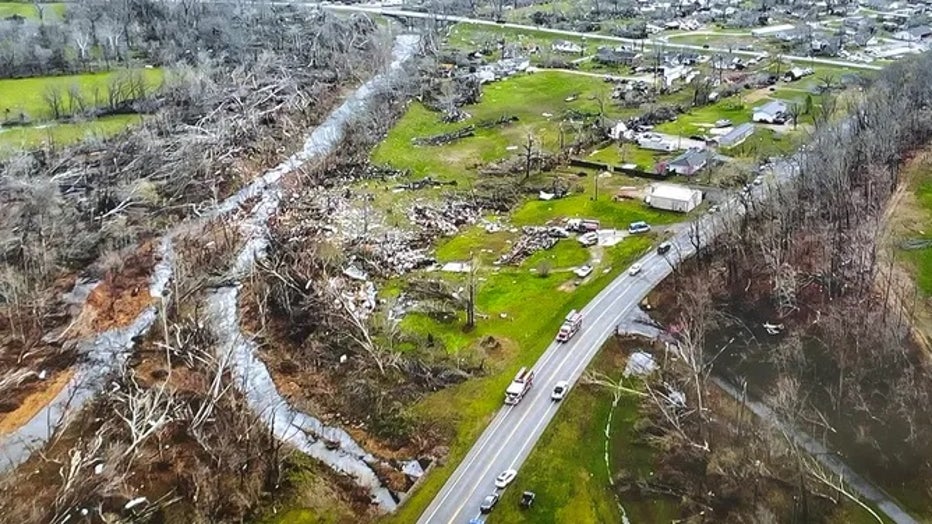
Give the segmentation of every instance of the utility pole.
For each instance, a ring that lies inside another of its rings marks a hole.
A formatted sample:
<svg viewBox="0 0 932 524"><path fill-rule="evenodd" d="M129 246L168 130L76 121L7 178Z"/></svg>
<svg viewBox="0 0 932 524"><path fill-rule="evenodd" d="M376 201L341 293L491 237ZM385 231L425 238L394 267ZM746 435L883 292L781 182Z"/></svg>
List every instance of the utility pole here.
<svg viewBox="0 0 932 524"><path fill-rule="evenodd" d="M467 299L466 310L467 315L466 330L472 330L475 326L475 308L478 268L476 258L471 254L470 256L468 278L467 285Z"/></svg>

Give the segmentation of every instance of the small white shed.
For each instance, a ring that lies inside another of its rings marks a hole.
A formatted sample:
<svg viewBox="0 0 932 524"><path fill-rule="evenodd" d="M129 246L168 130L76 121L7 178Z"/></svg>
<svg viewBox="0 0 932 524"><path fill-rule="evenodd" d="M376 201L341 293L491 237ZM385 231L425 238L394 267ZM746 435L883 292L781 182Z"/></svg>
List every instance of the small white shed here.
<svg viewBox="0 0 932 524"><path fill-rule="evenodd" d="M701 204L702 200L702 192L682 185L666 184L652 184L648 189L644 199L647 204L653 208L686 213L691 211Z"/></svg>

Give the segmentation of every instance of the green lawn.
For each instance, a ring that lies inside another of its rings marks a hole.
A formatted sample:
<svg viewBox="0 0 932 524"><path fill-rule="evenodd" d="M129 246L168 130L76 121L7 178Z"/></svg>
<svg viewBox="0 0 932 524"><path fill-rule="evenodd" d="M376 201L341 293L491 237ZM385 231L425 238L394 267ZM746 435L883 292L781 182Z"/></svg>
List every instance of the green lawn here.
<svg viewBox="0 0 932 524"><path fill-rule="evenodd" d="M501 231L489 234L482 228L477 225L464 230L459 234L441 244L435 251L439 262L465 261L474 256L483 264L490 264L502 253L507 250L509 241L514 241L519 235L505 231Z"/></svg>
<svg viewBox="0 0 932 524"><path fill-rule="evenodd" d="M598 103L592 96L610 97L610 87L600 79L551 71L525 74L500 82L484 86L481 103L463 108L474 117L466 122L449 124L441 122L438 114L417 103L413 104L372 155L373 162L411 170L415 177L430 175L463 181L466 174L474 171L476 163L484 163L519 154L530 134L536 148L553 151L559 147L559 119L568 110L598 112ZM478 130L475 135L444 146L414 146L411 139L448 132L478 121L498 118L504 115L518 116L519 121L505 126ZM606 103L606 114L611 117L620 117L626 114ZM564 100L575 94L577 99L568 103ZM567 141L571 141L571 132L567 130Z"/></svg>
<svg viewBox="0 0 932 524"><path fill-rule="evenodd" d="M137 115L115 115L78 123L52 124L40 126L0 128L0 157L9 151L35 148L41 146L64 146L88 137L107 137L118 133L127 127L141 121L141 117Z"/></svg>
<svg viewBox="0 0 932 524"><path fill-rule="evenodd" d="M125 71L111 71L113 72L62 76L0 80L0 120L15 120L20 113L24 113L33 121L45 120L52 116L45 98L48 89L59 89L64 96L73 86L77 86L87 105L92 107L106 105L109 84ZM161 69L141 69L137 71L143 75L149 86L154 89L160 85L164 74Z"/></svg>
<svg viewBox="0 0 932 524"><path fill-rule="evenodd" d="M451 48L466 51L475 51L485 43L496 43L504 39L506 43L513 44L517 43L529 51L536 46L545 51L550 51L552 43L557 40L571 41L587 47L585 40L579 37L557 35L539 31L465 23L459 23L451 29L446 45ZM590 44L590 51L594 52L595 47ZM496 52L495 57L500 57L500 53ZM528 54L529 58L536 58Z"/></svg>
<svg viewBox="0 0 932 524"><path fill-rule="evenodd" d="M746 103L739 97L729 97L716 103L692 109L688 112L679 116L675 121L658 125L655 129L659 132L685 136L693 135L698 133L707 134L716 121L722 119L729 119L735 125L751 121L753 108L767 102Z"/></svg>
<svg viewBox="0 0 932 524"><path fill-rule="evenodd" d="M926 172L917 174L914 184L913 192L915 196L917 207L921 209L921 220L916 221L910 225L910 231L902 233L903 239L912 238L932 238L932 177ZM901 255L914 266L913 276L920 290L927 296L932 295L932 248L913 250L901 250Z"/></svg>
<svg viewBox="0 0 932 524"><path fill-rule="evenodd" d="M744 142L733 148L723 150L724 154L732 157L756 159L773 156L781 156L791 153L799 144L799 140L804 136L805 132L802 128L786 134L780 134L766 128L760 127Z"/></svg>
<svg viewBox="0 0 932 524"><path fill-rule="evenodd" d="M727 50L731 45L733 50L737 51L741 46L750 45L754 45L756 50L761 50L762 40L752 37L748 32L735 34L718 34L714 35L685 33L672 34L668 36L670 42L675 44L694 45L702 46L703 45Z"/></svg>
<svg viewBox="0 0 932 524"><path fill-rule="evenodd" d="M610 195L602 194L597 201L593 201L590 194L577 194L559 200L545 201L536 200L528 202L513 214L512 219L516 225L541 225L554 218L597 218L601 220L603 228L625 229L631 222L644 221L653 224L667 224L685 219L684 215L652 209L640 202L628 201L613 202Z"/></svg>
<svg viewBox="0 0 932 524"><path fill-rule="evenodd" d="M16 15L33 20L39 20L39 15L38 11L33 3L17 2L0 2L0 20ZM57 20L63 18L65 11L65 3L52 3L44 4L39 4L44 11L43 17L45 21L52 19Z"/></svg>
<svg viewBox="0 0 932 524"><path fill-rule="evenodd" d="M561 240L554 247L549 250L543 250L536 253L527 259L521 266L532 269L538 269L542 263L546 263L554 271L561 270L565 270L587 264L592 258L590 251L574 239L570 238Z"/></svg>
<svg viewBox="0 0 932 524"><path fill-rule="evenodd" d="M672 158L677 155L665 152L647 150L639 147L635 144L628 144L620 145L617 143L612 143L589 155L586 159L598 162L602 162L617 165L632 163L636 165L639 169L647 171L652 171L657 163Z"/></svg>

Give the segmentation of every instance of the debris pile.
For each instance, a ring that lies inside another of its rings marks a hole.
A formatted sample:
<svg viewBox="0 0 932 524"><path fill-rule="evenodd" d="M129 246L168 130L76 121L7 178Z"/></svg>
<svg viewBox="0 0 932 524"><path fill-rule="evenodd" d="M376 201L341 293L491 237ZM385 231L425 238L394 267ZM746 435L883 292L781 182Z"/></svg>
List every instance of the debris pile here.
<svg viewBox="0 0 932 524"><path fill-rule="evenodd" d="M455 180L449 181L434 180L432 177L428 176L427 177L417 180L394 186L394 191L415 190L419 190L424 188L444 186L456 186L457 182Z"/></svg>
<svg viewBox="0 0 932 524"><path fill-rule="evenodd" d="M661 106L638 117L631 118L628 123L628 128L635 128L639 126L652 125L656 125L676 120L679 114L684 112L683 108L679 106Z"/></svg>
<svg viewBox="0 0 932 524"><path fill-rule="evenodd" d="M499 265L518 265L526 259L538 251L550 249L557 244L560 238L565 238L567 234L565 229L557 227L526 226L522 228L522 236L514 245L510 251L500 257L496 264Z"/></svg>
<svg viewBox="0 0 932 524"><path fill-rule="evenodd" d="M337 177L333 177L333 172L328 173L329 179L324 183L347 183L365 180L388 180L405 177L409 175L410 171L406 169L401 170L382 165L374 165L368 162L356 163L342 163L336 171Z"/></svg>
<svg viewBox="0 0 932 524"><path fill-rule="evenodd" d="M412 233L396 231L354 243L350 248L358 264L363 265L371 273L388 278L402 275L414 270L433 265L437 260L430 255L427 242L422 238Z"/></svg>
<svg viewBox="0 0 932 524"><path fill-rule="evenodd" d="M460 200L447 200L438 207L424 204L415 204L410 208L408 216L411 222L422 228L429 235L451 236L456 234L461 226L476 223L481 217L481 209L473 204Z"/></svg>
<svg viewBox="0 0 932 524"><path fill-rule="evenodd" d="M650 374L657 369L657 364L652 355L642 351L638 351L631 354L627 362L623 375L625 378L633 375L638 376L645 376Z"/></svg>
<svg viewBox="0 0 932 524"><path fill-rule="evenodd" d="M412 139L412 144L420 146L436 146L448 144L464 138L474 136L476 129L487 129L506 125L518 121L518 117L511 115L504 115L497 119L492 119L484 120L475 124L471 124L456 130L450 132L424 137L416 137Z"/></svg>
<svg viewBox="0 0 932 524"><path fill-rule="evenodd" d="M369 317L377 306L377 291L374 283L368 280L360 281L354 278L346 278L338 276L329 279L328 285L333 293L339 296L337 307L344 307L351 313L361 320Z"/></svg>

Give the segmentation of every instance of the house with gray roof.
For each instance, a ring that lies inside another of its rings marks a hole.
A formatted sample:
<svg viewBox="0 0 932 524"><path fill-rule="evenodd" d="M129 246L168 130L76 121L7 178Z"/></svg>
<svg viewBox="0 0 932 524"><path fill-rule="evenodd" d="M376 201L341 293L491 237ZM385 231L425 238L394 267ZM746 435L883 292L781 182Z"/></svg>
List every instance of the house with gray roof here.
<svg viewBox="0 0 932 524"><path fill-rule="evenodd" d="M729 148L739 145L754 133L756 127L751 123L744 123L735 127L728 132L717 139L718 144L720 147Z"/></svg>
<svg viewBox="0 0 932 524"><path fill-rule="evenodd" d="M664 169L665 172L688 176L694 175L708 165L710 159L710 155L708 151L703 149L693 148L687 150L683 153L665 164Z"/></svg>
<svg viewBox="0 0 932 524"><path fill-rule="evenodd" d="M773 100L760 107L754 108L751 121L772 124L781 124L785 122L788 108L785 102L777 100Z"/></svg>

